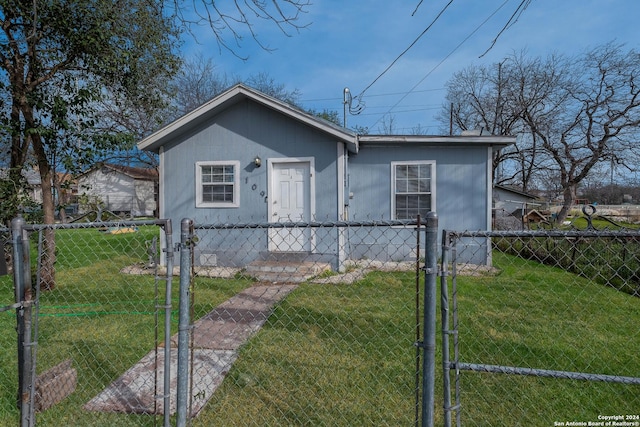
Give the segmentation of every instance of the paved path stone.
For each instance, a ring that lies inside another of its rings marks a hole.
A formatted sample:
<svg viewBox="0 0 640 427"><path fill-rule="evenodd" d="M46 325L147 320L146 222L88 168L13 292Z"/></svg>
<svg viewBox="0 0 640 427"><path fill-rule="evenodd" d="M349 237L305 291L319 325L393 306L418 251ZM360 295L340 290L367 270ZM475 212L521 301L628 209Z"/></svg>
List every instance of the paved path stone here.
<svg viewBox="0 0 640 427"><path fill-rule="evenodd" d="M286 297L298 285L292 284L258 284L244 290L220 305L194 323L193 332L193 361L191 375L193 379L191 416L196 416L221 384L238 356L238 349L263 326L275 305ZM84 406L87 411L164 414L163 404L164 350L159 349L148 354ZM170 401L170 413L174 414L176 410L177 392L177 335L172 337Z"/></svg>

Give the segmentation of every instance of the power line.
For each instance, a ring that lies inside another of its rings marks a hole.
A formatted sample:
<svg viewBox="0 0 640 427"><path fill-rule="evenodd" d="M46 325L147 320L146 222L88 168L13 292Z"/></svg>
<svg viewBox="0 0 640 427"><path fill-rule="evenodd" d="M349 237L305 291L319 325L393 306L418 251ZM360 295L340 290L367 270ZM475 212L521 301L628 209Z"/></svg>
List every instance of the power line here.
<svg viewBox="0 0 640 427"><path fill-rule="evenodd" d="M439 106L435 106L433 107L417 108L405 109L394 111L394 114L408 113L421 111L425 111L438 110L443 107ZM376 116L380 114L381 113L377 113L373 112L371 113L362 113L361 116ZM388 112L383 114L385 115L389 114ZM373 124L377 124L377 122Z"/></svg>
<svg viewBox="0 0 640 427"><path fill-rule="evenodd" d="M354 98L358 99L361 98L366 91L374 84L395 65L397 61L417 43L422 36L432 27L451 4L452 4L453 0L450 0L438 14L434 19L416 39L402 52L398 55L384 71L380 74L363 90Z"/></svg>
<svg viewBox="0 0 640 427"><path fill-rule="evenodd" d="M332 97L328 98L304 99L300 102L314 102L337 101L341 101L344 99L341 97ZM367 97L376 97L393 96L400 95L409 94L409 92L394 92L390 93L371 94ZM428 89L413 91L412 93L432 92L446 90L446 88L438 88Z"/></svg>
<svg viewBox="0 0 640 427"><path fill-rule="evenodd" d="M499 32L497 36L493 40L490 46L480 57L481 58L485 56L494 46L499 38L506 30L517 22L520 17L529 6L532 0L522 0L521 2L512 15L508 21Z"/></svg>
<svg viewBox="0 0 640 427"><path fill-rule="evenodd" d="M428 77L438 68L452 55L490 20L494 16L511 0L505 0L502 4L481 23L466 37L448 54L437 64L404 95L382 116L375 122L369 127L372 128L379 123L382 118L386 115L390 114L392 110L398 106L409 94L414 93L415 89Z"/></svg>

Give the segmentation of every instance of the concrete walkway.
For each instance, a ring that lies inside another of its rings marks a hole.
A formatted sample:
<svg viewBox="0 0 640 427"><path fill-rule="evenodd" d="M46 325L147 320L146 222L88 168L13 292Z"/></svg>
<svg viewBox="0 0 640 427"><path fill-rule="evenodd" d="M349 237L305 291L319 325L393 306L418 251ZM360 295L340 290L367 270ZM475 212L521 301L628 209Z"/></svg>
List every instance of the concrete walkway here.
<svg viewBox="0 0 640 427"><path fill-rule="evenodd" d="M275 304L283 300L298 285L292 284L257 284L239 293L222 304L196 322L193 329L193 353L189 355L193 360L191 371L193 380L191 417L197 415L223 381L238 356L238 349L254 334L261 328L271 313ZM99 394L87 403L84 408L91 411L132 413L163 414L164 349L159 349L156 356L156 351L152 351ZM176 410L177 392L177 335L172 340L171 360L170 413L174 414Z"/></svg>

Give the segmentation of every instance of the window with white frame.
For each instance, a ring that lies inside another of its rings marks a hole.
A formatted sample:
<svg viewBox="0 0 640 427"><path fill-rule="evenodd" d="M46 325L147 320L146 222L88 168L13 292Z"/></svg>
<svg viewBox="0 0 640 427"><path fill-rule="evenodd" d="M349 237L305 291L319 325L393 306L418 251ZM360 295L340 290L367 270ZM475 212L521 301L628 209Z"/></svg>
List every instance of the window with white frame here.
<svg viewBox="0 0 640 427"><path fill-rule="evenodd" d="M435 210L435 195L433 190L435 189L435 161L412 161L410 162L392 162L392 213L393 219L403 220L406 219L414 219L419 215L424 218L428 212Z"/></svg>
<svg viewBox="0 0 640 427"><path fill-rule="evenodd" d="M240 165L238 161L212 161L208 162L196 162L196 207L239 207L239 173Z"/></svg>

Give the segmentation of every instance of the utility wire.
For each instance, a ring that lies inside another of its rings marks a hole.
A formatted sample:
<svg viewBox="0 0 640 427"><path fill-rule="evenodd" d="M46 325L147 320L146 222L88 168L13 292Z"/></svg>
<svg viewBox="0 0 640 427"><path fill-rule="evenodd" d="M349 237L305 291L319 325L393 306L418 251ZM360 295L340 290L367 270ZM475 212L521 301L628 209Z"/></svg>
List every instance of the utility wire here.
<svg viewBox="0 0 640 427"><path fill-rule="evenodd" d="M407 92L385 113L374 123L368 128L371 129L376 125L386 116L402 102L409 94L413 93L418 86L428 77L467 41L478 31L511 0L505 0L500 6L481 23L465 38L446 56L437 64L421 79Z"/></svg>
<svg viewBox="0 0 640 427"><path fill-rule="evenodd" d="M423 0L420 0L418 4L414 10L411 16L414 16L418 9L421 5L423 2Z"/></svg>
<svg viewBox="0 0 640 427"><path fill-rule="evenodd" d="M379 75L363 90L354 98L360 99L366 91L394 66L396 62L416 44L427 32L437 21L450 5L452 4L453 0L450 0L438 14L434 19L416 39L401 53L397 56L387 68Z"/></svg>
<svg viewBox="0 0 640 427"><path fill-rule="evenodd" d="M332 97L328 98L304 99L301 100L302 103L309 102L332 101L342 101L344 97ZM394 92L390 93L371 94L367 96L371 98L376 97L392 96L406 94L409 92ZM419 90L413 92L413 93L424 92L430 92L446 90L443 86L442 88L438 88Z"/></svg>
<svg viewBox="0 0 640 427"><path fill-rule="evenodd" d="M489 48L481 55L478 57L480 58L484 57L494 46L501 35L510 27L516 23L522 14L527 9L530 4L532 0L522 0L520 4L516 9L508 21L493 40Z"/></svg>

